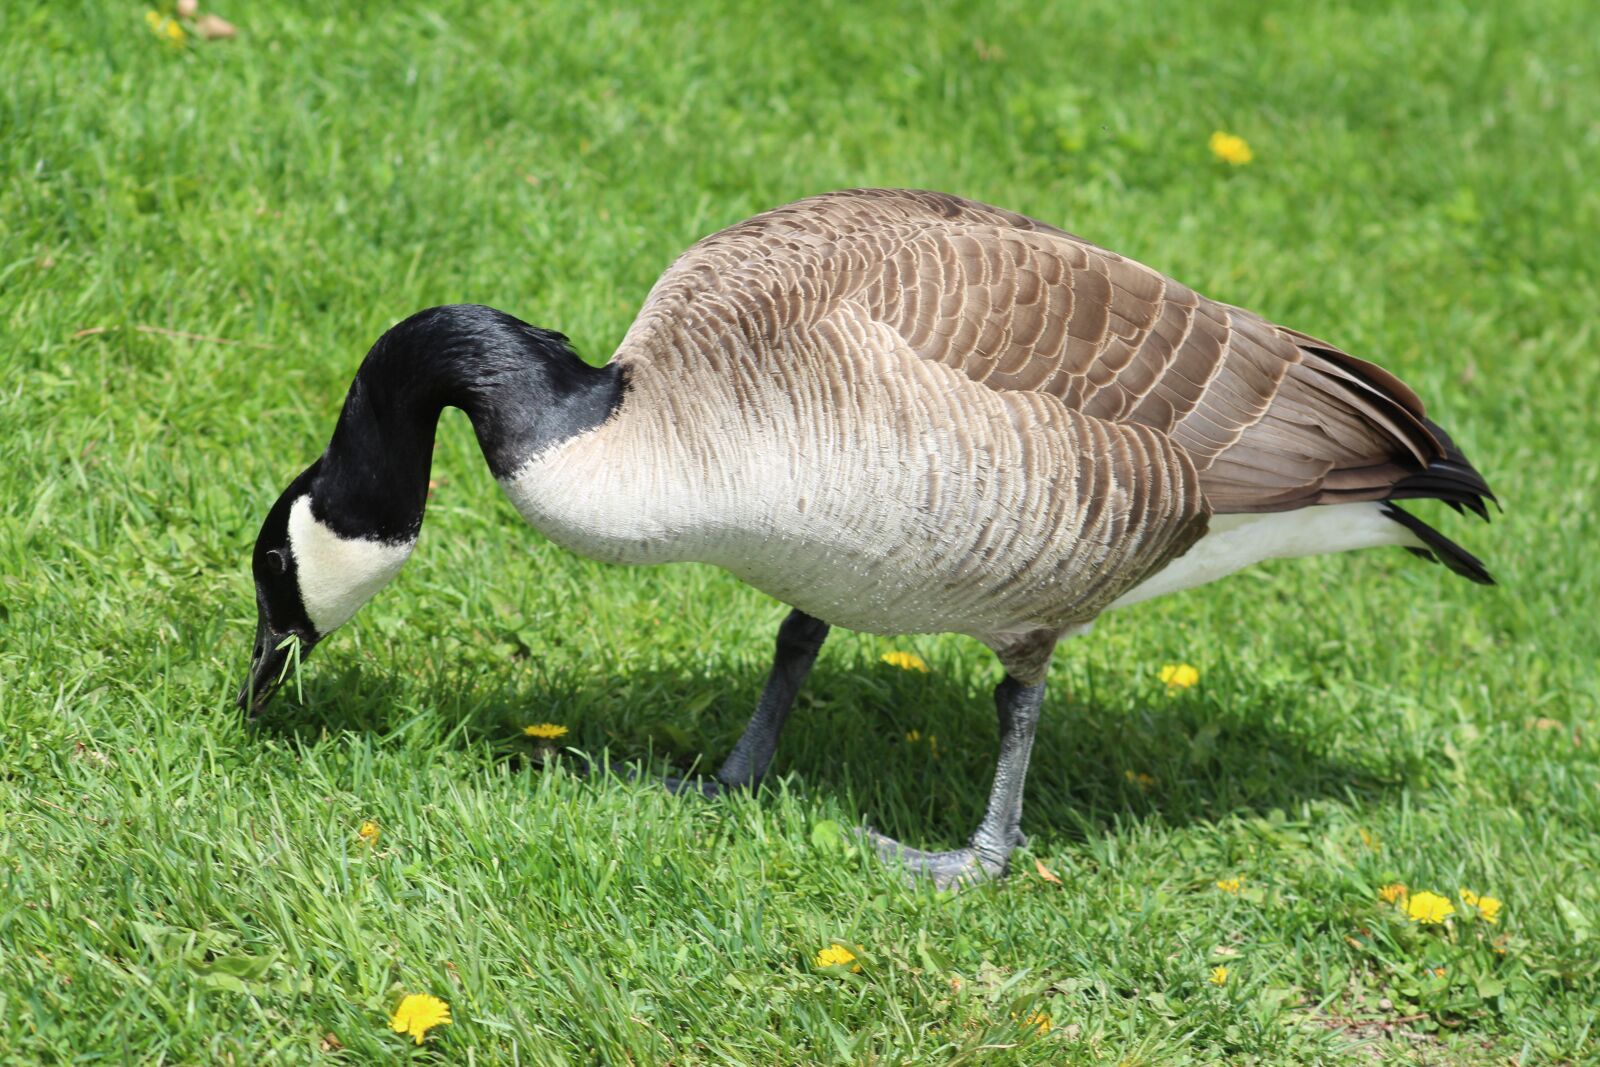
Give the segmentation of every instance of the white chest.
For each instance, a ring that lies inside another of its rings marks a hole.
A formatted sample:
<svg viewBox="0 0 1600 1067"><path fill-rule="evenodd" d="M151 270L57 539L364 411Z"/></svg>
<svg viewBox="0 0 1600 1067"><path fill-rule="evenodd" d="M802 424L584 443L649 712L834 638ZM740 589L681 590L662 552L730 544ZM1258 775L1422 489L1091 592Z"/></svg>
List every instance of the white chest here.
<svg viewBox="0 0 1600 1067"><path fill-rule="evenodd" d="M1041 507L1017 523L1018 480L999 477L1003 456L977 448L953 426L889 418L860 418L848 426L805 419L775 402L758 418L724 429L705 411L677 410L675 416L609 425L539 456L501 483L522 516L559 544L593 558L620 563L701 562L720 566L770 595L836 625L875 633L963 632L982 637L1011 629L1027 611L994 592L1004 569L984 562L1006 543L1043 543L1049 517Z"/></svg>

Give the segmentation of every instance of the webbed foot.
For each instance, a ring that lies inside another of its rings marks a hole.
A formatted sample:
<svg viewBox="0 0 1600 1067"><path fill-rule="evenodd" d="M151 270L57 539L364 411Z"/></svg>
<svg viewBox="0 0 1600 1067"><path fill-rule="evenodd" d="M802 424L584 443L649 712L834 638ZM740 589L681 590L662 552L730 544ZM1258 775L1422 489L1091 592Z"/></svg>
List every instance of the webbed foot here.
<svg viewBox="0 0 1600 1067"><path fill-rule="evenodd" d="M862 827L857 832L885 861L902 865L909 883L915 886L919 880L925 880L940 890L958 888L1001 878L1007 871L1009 850L1002 856L970 846L954 850L930 852L910 848L868 827Z"/></svg>

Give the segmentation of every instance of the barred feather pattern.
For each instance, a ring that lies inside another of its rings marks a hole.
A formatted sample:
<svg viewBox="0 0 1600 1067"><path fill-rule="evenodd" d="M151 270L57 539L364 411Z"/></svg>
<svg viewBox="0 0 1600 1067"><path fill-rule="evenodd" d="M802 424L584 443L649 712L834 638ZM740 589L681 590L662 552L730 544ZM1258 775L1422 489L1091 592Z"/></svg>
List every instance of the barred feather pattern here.
<svg viewBox="0 0 1600 1067"><path fill-rule="evenodd" d="M1027 217L936 192L859 190L800 200L708 237L680 257L657 283L617 354L630 385L611 422L528 461L505 485L526 517L571 548L614 561L696 560L721 566L774 596L828 622L877 633L963 631L1002 649L1051 645L1054 635L1083 624L1202 537L1210 514L1266 512L1381 498L1447 457L1413 393L1386 371L1251 313L1210 300L1144 266Z"/></svg>
<svg viewBox="0 0 1600 1067"><path fill-rule="evenodd" d="M506 482L522 514L560 544L596 558L636 564L688 559L720 566L776 598L832 623L874 633L962 632L1000 648L1035 630L1058 632L1092 619L1123 591L1152 573L1204 532L1206 511L1193 465L1162 434L1078 415L1045 396L978 389L951 368L916 357L894 331L845 306L823 320L786 332L783 346L741 351L737 336L720 337L711 320L686 323L680 340L710 351L741 352L737 361L692 382L667 372L668 360L636 368L625 410L610 423L533 461ZM602 461L615 454L636 457L625 465Z"/></svg>
<svg viewBox="0 0 1600 1067"><path fill-rule="evenodd" d="M708 238L681 257L657 284L622 353L630 361L656 358L647 338L695 305L721 305L756 339L774 342L795 325L850 301L895 330L918 356L959 369L969 380L995 390L1043 393L1088 416L1151 427L1169 436L1194 460L1211 506L1222 513L1286 510L1312 504L1382 499L1395 481L1445 455L1423 422L1423 405L1407 387L1381 368L1243 310L1205 298L1152 269L1025 216L944 194L901 190L857 190L816 197L779 208Z"/></svg>

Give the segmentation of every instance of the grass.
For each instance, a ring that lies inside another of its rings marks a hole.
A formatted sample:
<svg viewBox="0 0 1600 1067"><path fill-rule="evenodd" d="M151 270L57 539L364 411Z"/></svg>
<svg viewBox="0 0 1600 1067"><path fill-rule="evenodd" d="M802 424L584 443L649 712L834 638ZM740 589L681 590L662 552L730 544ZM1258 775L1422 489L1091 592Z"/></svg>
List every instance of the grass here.
<svg viewBox="0 0 1600 1067"><path fill-rule="evenodd" d="M1586 7L1575 0L1330 6L1228 4L708 5L690 20L670 8L441 1L425 6L238 4L236 41L163 43L134 4L4 5L0 23L0 782L0 1062L942 1063L1586 1063L1600 1055L1592 1007L1600 998L1600 651L1595 347L1600 97ZM1395 552L1276 565L1114 617L1058 654L1029 786L1030 846L1008 883L949 896L907 888L838 830L865 818L915 844L952 845L976 824L992 767L992 656L965 639L836 635L825 649L762 795L706 805L540 763L521 725L561 722L574 746L670 769L726 753L758 693L781 607L709 568L612 569L564 554L525 528L493 486L459 414L444 420L423 543L401 579L308 663L301 690L249 725L231 707L254 621L246 555L267 504L322 445L356 362L383 327L425 304L478 300L569 333L597 361L618 342L655 274L693 239L763 208L823 189L874 184L938 187L1033 213L1389 366L1412 383L1500 489L1508 510L1491 528L1440 520L1485 557L1503 585L1484 591ZM386 1028L387 1013L410 991L444 996L455 1016L420 1049ZM1445 928L1412 924L1376 893L1394 881L1448 895L1459 911ZM1217 128L1245 136L1256 161L1230 169L1205 148ZM1199 685L1169 695L1156 672L1176 661L1199 667ZM860 973L811 965L832 943L859 947ZM1473 917L1459 886L1504 900L1497 926ZM880 662L891 648L920 653L926 676Z"/></svg>

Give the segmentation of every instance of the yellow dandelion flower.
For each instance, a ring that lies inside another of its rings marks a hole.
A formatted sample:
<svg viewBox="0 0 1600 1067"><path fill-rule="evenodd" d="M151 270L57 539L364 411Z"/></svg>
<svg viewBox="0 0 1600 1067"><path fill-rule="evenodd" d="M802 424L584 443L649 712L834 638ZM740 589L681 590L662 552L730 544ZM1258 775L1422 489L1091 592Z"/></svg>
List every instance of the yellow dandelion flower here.
<svg viewBox="0 0 1600 1067"><path fill-rule="evenodd" d="M1372 851L1379 851L1382 846L1381 838L1364 828L1357 828L1360 838L1365 846Z"/></svg>
<svg viewBox="0 0 1600 1067"><path fill-rule="evenodd" d="M1494 924L1498 922L1499 913L1503 906L1503 902L1491 896L1481 896L1469 889L1462 887L1458 889L1458 895L1465 906L1475 908L1479 916L1487 922Z"/></svg>
<svg viewBox="0 0 1600 1067"><path fill-rule="evenodd" d="M1210 984L1221 986L1226 983L1230 972L1228 967L1220 965L1212 968L1208 980Z"/></svg>
<svg viewBox="0 0 1600 1067"><path fill-rule="evenodd" d="M1442 966L1431 969L1431 973L1436 977L1444 977L1447 972L1447 967Z"/></svg>
<svg viewBox="0 0 1600 1067"><path fill-rule="evenodd" d="M441 1025L451 1024L449 1004L439 998L426 994L410 994L405 996L390 1019L391 1029L398 1033L407 1033L414 1038L416 1044L421 1045L428 1030Z"/></svg>
<svg viewBox="0 0 1600 1067"><path fill-rule="evenodd" d="M1180 664L1165 664L1158 673L1159 680L1168 687L1169 691L1173 691L1190 688L1198 683L1200 676L1196 668L1186 663Z"/></svg>
<svg viewBox="0 0 1600 1067"><path fill-rule="evenodd" d="M906 732L905 739L908 743L915 743L921 740L922 735L917 729Z"/></svg>
<svg viewBox="0 0 1600 1067"><path fill-rule="evenodd" d="M848 966L853 973L858 973L861 969L855 954L845 947L835 944L823 949L816 954L813 961L814 965L817 969L825 969L837 966Z"/></svg>
<svg viewBox="0 0 1600 1067"><path fill-rule="evenodd" d="M1035 1030L1041 1036L1048 1034L1053 1029L1053 1022L1049 1013L1039 1012L1034 1012L1024 1019L1017 1013L1012 1013L1012 1018L1022 1024L1024 1028Z"/></svg>
<svg viewBox="0 0 1600 1067"><path fill-rule="evenodd" d="M379 825L374 821L369 820L362 823L356 834L365 844L375 846L379 839L381 832Z"/></svg>
<svg viewBox="0 0 1600 1067"><path fill-rule="evenodd" d="M1156 778L1144 772L1136 772L1130 769L1124 772L1125 779L1131 784L1137 785L1142 791L1147 790L1158 782Z"/></svg>
<svg viewBox="0 0 1600 1067"><path fill-rule="evenodd" d="M553 740L561 738L569 733L568 727L547 722L525 726L523 732L525 736L543 740Z"/></svg>
<svg viewBox="0 0 1600 1067"><path fill-rule="evenodd" d="M151 32L163 38L173 45L181 45L185 39L185 32L180 24L176 20L164 17L154 10L148 10L145 15L145 21Z"/></svg>
<svg viewBox="0 0 1600 1067"><path fill-rule="evenodd" d="M1423 924L1441 924L1456 910L1447 898L1428 891L1423 891L1410 897L1406 905L1406 913L1411 920Z"/></svg>
<svg viewBox="0 0 1600 1067"><path fill-rule="evenodd" d="M1381 887L1378 891L1379 896L1385 903L1394 903L1398 900L1402 900L1406 898L1408 891L1406 886L1402 883L1393 883Z"/></svg>
<svg viewBox="0 0 1600 1067"><path fill-rule="evenodd" d="M1219 160L1234 166L1249 164L1253 159L1253 153L1247 141L1239 136L1220 130L1213 132L1209 140L1210 151Z"/></svg>
<svg viewBox="0 0 1600 1067"><path fill-rule="evenodd" d="M880 657L883 662L904 670L928 673L929 669L925 661L915 653L906 651L892 651L885 653Z"/></svg>
<svg viewBox="0 0 1600 1067"><path fill-rule="evenodd" d="M1216 888L1226 893L1232 894L1236 894L1240 892L1242 885L1242 878L1238 877L1234 877L1216 881L1215 884Z"/></svg>

